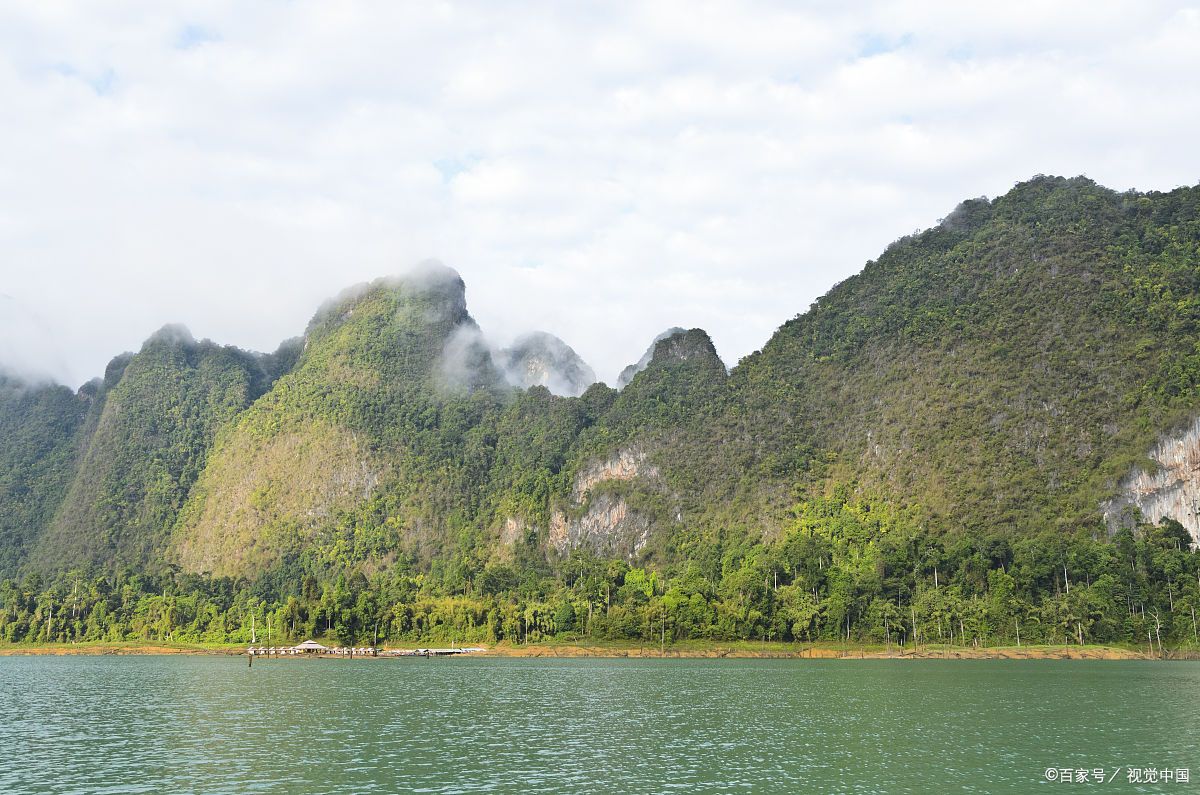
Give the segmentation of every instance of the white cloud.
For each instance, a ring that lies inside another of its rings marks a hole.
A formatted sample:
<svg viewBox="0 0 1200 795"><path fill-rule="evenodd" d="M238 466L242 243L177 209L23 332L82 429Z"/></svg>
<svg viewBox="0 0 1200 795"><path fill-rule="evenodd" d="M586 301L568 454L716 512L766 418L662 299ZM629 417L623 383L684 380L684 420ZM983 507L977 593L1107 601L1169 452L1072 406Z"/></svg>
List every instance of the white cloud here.
<svg viewBox="0 0 1200 795"><path fill-rule="evenodd" d="M305 2L10 4L0 11L0 248L0 353L78 384L167 321L185 322L195 335L264 350L300 330L321 300L348 285L436 256L463 272L473 315L498 343L535 327L563 336L609 382L667 325L705 326L729 363L761 345L777 326L902 235L933 223L964 197L998 194L1035 173L1086 174L1114 188L1166 189L1200 180L1200 153L1193 141L1200 117L1200 13L1195 4L1141 2L812 4L700 2L610 4Z"/></svg>

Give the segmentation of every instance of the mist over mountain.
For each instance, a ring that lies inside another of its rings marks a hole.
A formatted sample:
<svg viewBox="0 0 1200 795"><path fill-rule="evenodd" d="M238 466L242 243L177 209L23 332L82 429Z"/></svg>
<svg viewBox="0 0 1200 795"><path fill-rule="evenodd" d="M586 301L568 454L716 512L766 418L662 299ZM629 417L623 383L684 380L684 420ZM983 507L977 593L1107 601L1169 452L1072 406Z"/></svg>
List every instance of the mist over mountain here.
<svg viewBox="0 0 1200 795"><path fill-rule="evenodd" d="M532 332L517 338L511 347L499 351L500 364L509 382L521 389L526 389L533 386L545 386L551 393L562 396L577 397L597 381L595 372L571 347L554 335L544 332Z"/></svg>

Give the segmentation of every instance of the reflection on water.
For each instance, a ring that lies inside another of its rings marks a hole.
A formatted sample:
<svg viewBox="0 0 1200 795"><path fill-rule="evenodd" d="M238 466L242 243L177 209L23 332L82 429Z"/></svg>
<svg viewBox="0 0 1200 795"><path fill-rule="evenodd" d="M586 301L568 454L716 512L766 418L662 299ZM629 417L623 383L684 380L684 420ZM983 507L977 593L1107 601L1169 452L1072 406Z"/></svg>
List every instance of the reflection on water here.
<svg viewBox="0 0 1200 795"><path fill-rule="evenodd" d="M248 670L244 658L228 657L0 657L0 791L24 793L447 792L1007 792L1096 787L1044 783L1045 768L1188 767L1200 783L1200 663L1048 661L1043 662L656 660L539 659L263 660ZM1103 791L1186 792L1187 785L1136 788L1121 777Z"/></svg>

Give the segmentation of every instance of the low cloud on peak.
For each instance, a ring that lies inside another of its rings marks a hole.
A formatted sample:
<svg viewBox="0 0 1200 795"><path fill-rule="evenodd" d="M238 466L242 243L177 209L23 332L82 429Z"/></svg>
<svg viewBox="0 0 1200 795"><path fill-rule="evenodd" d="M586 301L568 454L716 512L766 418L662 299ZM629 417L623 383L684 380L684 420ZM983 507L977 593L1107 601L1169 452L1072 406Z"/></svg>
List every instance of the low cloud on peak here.
<svg viewBox="0 0 1200 795"><path fill-rule="evenodd" d="M1114 189L1166 189L1200 180L1200 151L1192 141L1200 116L1200 10L1162 2L953 4L920 1L808 7L765 1L516 8L481 4L301 3L93 6L53 12L45 3L12 4L0 11L0 78L11 123L1 126L5 189L0 195L0 291L23 303L19 316L0 298L1 349L76 385L99 372L114 352L135 348L151 329L176 321L224 343L265 351L300 331L324 298L432 254L455 266L469 287L471 311L492 339L532 328L554 328L609 382L669 322L707 329L728 364L762 345L772 331L901 235L935 224L966 197L999 194L1035 173L1085 174Z"/></svg>

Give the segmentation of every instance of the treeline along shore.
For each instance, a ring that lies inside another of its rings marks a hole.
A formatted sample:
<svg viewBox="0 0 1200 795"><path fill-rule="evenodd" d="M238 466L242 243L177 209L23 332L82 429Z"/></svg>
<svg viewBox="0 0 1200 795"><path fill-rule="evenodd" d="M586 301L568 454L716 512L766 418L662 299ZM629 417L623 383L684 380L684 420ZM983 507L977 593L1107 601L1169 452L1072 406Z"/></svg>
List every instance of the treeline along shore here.
<svg viewBox="0 0 1200 795"><path fill-rule="evenodd" d="M547 643L515 644L501 643L472 653L471 657L502 658L715 659L818 660L1200 660L1200 649L1168 649L1160 654L1157 649L1102 645L967 647L932 645L917 648L871 644L816 644L769 642L720 643L716 642L692 642L660 646L622 642L581 643L567 641ZM248 647L238 644L189 644L142 642L95 642L91 643L12 644L0 645L0 656L244 656ZM349 660L396 659L390 655L271 655L260 654L260 660ZM381 654L396 649L380 649Z"/></svg>
<svg viewBox="0 0 1200 795"><path fill-rule="evenodd" d="M1174 521L1122 530L1113 535L1053 532L1018 538L1002 533L948 539L928 533L888 507L834 497L798 505L791 529L779 540L713 548L710 555L656 571L577 552L558 563L472 564L465 559L424 572L396 565L369 578L361 572L322 581L310 575L254 583L178 573L97 575L74 572L0 582L0 642L20 647L99 647L94 644L133 644L135 649L170 643L244 647L252 641L286 646L314 636L347 646L475 645L504 648L506 653L630 653L636 649L708 656L724 649L747 655L829 653L1035 656L1031 647L1050 647L1067 656L1100 646L1156 657L1188 655L1198 649L1196 605L1200 605L1200 561L1185 530Z"/></svg>

